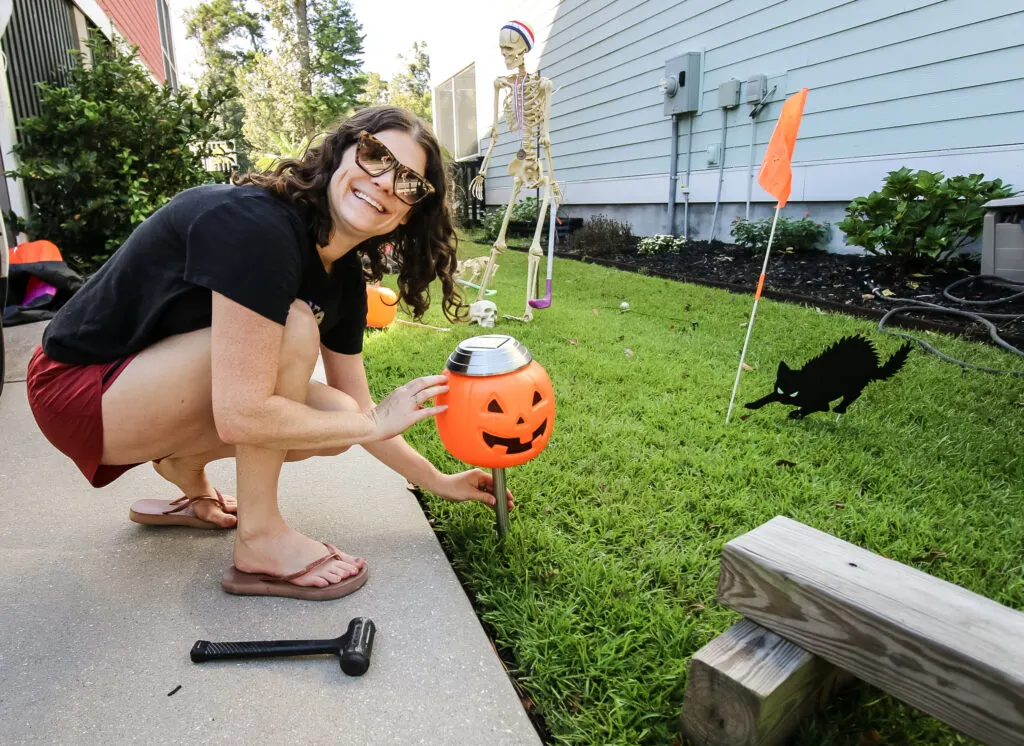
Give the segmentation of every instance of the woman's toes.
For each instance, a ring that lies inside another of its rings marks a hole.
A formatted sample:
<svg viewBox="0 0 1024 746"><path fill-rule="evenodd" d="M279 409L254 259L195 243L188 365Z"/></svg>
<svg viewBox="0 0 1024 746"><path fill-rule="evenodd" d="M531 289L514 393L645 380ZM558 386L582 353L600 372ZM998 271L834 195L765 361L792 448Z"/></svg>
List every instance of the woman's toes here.
<svg viewBox="0 0 1024 746"><path fill-rule="evenodd" d="M226 513L218 510L215 514L206 520L209 520L224 528L229 528L234 527L237 523L237 515Z"/></svg>
<svg viewBox="0 0 1024 746"><path fill-rule="evenodd" d="M237 525L237 517L232 513L224 512L216 501L212 499L204 499L193 502L193 510L198 518L215 524L224 528L229 528Z"/></svg>

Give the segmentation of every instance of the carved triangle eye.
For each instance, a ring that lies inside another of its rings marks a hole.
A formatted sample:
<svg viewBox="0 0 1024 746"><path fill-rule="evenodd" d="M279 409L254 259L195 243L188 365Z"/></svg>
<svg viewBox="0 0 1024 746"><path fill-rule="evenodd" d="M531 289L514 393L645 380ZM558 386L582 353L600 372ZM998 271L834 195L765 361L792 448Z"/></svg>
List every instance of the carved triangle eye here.
<svg viewBox="0 0 1024 746"><path fill-rule="evenodd" d="M503 413L503 410L499 404L496 399L492 399L488 405L487 411L497 413Z"/></svg>
<svg viewBox="0 0 1024 746"><path fill-rule="evenodd" d="M539 391L535 391L533 398L532 405L535 406L542 402L542 398L540 394Z"/></svg>

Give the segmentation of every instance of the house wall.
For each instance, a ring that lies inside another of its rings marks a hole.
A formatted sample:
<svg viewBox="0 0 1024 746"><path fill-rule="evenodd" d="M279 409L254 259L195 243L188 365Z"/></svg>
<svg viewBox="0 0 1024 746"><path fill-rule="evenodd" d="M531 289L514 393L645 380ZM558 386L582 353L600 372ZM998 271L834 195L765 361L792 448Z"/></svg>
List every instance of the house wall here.
<svg viewBox="0 0 1024 746"><path fill-rule="evenodd" d="M710 238L717 191L721 180L721 205L717 212L716 237L727 239L731 219L746 214L749 192L751 217L770 214L775 201L756 185L756 172L784 99L806 85L810 90L794 158L793 194L784 213L834 221L851 199L877 189L888 171L904 166L942 171L949 175L979 172L1024 187L1024 14L1019 4L980 0L649 0L564 0L538 34L539 70L554 82L551 135L556 177L565 184L565 215L587 215L599 212L631 220L638 236L667 231L672 120L663 113L663 96L658 86L668 59L690 51L702 53L701 111L679 118L679 184L688 186L689 207L680 188L672 231L683 234L687 215L691 237ZM747 104L725 111L716 107L718 85L732 77L744 82L755 73L767 74L770 102L752 127ZM487 177L487 204L507 202L512 186L506 168L519 142L507 132L500 137ZM720 151L724 144L724 171L709 163L708 151ZM481 98L491 98L490 80L477 80ZM844 249L842 233L833 231L832 249Z"/></svg>
<svg viewBox="0 0 1024 746"><path fill-rule="evenodd" d="M94 0L113 21L121 35L139 47L139 54L158 82L165 82L165 75L161 44L156 0Z"/></svg>

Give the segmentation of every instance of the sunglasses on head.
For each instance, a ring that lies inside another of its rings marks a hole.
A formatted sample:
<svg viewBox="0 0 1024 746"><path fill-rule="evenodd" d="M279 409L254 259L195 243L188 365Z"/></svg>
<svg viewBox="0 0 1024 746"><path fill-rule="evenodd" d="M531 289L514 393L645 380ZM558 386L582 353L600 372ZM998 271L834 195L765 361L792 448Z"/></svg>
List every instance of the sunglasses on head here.
<svg viewBox="0 0 1024 746"><path fill-rule="evenodd" d="M356 150L356 161L362 170L372 177L375 177L393 171L393 191L396 197L404 203L413 206L435 192L434 188L426 179L413 170L401 164L387 147L367 131L360 132Z"/></svg>

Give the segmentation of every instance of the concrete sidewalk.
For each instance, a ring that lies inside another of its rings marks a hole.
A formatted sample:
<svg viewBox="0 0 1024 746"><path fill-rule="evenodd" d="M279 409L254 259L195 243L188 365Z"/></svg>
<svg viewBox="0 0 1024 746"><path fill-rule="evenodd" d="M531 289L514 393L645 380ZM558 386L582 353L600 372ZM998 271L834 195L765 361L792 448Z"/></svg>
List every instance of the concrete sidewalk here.
<svg viewBox="0 0 1024 746"><path fill-rule="evenodd" d="M358 448L339 457L284 465L280 491L282 510L296 529L366 558L371 578L359 592L341 600L322 602L229 596L219 589L220 574L231 562L232 533L142 526L127 521L128 503L139 497L177 497L147 464L136 468L106 488L94 491L68 459L57 452L37 430L25 398L24 367L44 324L5 329L8 348L7 382L0 400L0 693L0 732L5 743L164 743L439 744L540 744L539 739L414 496L405 489L405 480ZM369 616L378 626L371 667L362 678L345 677L333 656L192 665L187 655L194 641L325 638L341 635L354 616ZM223 491L234 493L233 460L211 463L211 478Z"/></svg>

